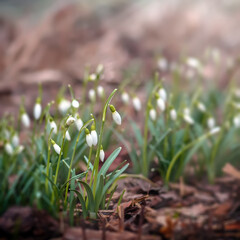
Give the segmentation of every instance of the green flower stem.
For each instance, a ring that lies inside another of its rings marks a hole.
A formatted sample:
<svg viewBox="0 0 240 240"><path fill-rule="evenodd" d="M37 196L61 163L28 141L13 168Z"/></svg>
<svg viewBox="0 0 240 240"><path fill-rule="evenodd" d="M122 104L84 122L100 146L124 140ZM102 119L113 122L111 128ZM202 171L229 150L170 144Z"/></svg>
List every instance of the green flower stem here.
<svg viewBox="0 0 240 240"><path fill-rule="evenodd" d="M67 128L64 128L63 136L62 141L61 148L58 159L56 173L55 172L54 184L58 183L57 182L58 175L60 163L62 153L65 139L65 135L66 135ZM52 204L54 200L54 191L52 194Z"/></svg>
<svg viewBox="0 0 240 240"><path fill-rule="evenodd" d="M64 205L66 205L67 199L67 195L69 186L69 182L72 166L75 155L76 150L80 137L81 133L88 125L94 121L94 119L91 119L89 120L83 125L78 134L76 142L75 141L75 145L74 147L72 156L69 169L67 179L67 183L65 192L65 196Z"/></svg>
<svg viewBox="0 0 240 240"><path fill-rule="evenodd" d="M149 113L151 108L151 104L152 98L154 94L161 84L157 84L159 85L156 85L150 94L149 98L148 99L146 108L145 113L145 117L144 134L143 152L143 161L142 165L143 167L142 171L144 176L146 177L148 175L149 169L149 164L147 160L147 147L148 133L148 129Z"/></svg>
<svg viewBox="0 0 240 240"><path fill-rule="evenodd" d="M51 143L51 137L53 130L53 128L52 128L49 135L48 140L48 155L47 162L46 173L47 179L46 177L45 184L46 191L48 194L48 183L49 171L50 159Z"/></svg>
<svg viewBox="0 0 240 240"><path fill-rule="evenodd" d="M117 90L118 89L114 89L113 91L108 98L105 104L103 111L102 122L101 126L99 139L98 146L95 159L94 162L93 171L91 177L90 186L93 180L93 176L94 176L93 191L94 196L95 196L97 183L97 179L98 173L99 163L100 151L102 143L103 135L104 126L106 118L106 114L108 106L110 102Z"/></svg>
<svg viewBox="0 0 240 240"><path fill-rule="evenodd" d="M90 147L89 154L88 158L87 169L89 169L90 161L91 163L92 151L93 147ZM88 173L87 171L85 181L87 184ZM84 187L84 195L85 197L85 192L86 190Z"/></svg>
<svg viewBox="0 0 240 240"><path fill-rule="evenodd" d="M206 139L211 136L212 136L209 132L201 136L195 140L191 142L185 146L180 150L178 151L171 161L167 170L166 177L166 184L168 184L170 179L171 172L174 165L178 159L181 155L182 154L187 150L199 142L200 142Z"/></svg>

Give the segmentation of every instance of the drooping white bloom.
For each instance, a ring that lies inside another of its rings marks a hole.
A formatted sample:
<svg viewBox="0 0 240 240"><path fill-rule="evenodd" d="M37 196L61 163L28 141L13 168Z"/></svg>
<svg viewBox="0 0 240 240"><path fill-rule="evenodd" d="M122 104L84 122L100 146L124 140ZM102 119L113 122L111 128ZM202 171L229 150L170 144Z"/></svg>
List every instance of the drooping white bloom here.
<svg viewBox="0 0 240 240"><path fill-rule="evenodd" d="M4 147L5 150L8 155L13 155L14 151L12 145L10 143L6 143Z"/></svg>
<svg viewBox="0 0 240 240"><path fill-rule="evenodd" d="M161 98L162 98L165 103L167 100L167 93L165 89L164 88L160 88L158 92L158 93L160 97Z"/></svg>
<svg viewBox="0 0 240 240"><path fill-rule="evenodd" d="M188 66L189 66L193 68L199 68L200 67L200 63L198 59L191 57L189 57L186 62Z"/></svg>
<svg viewBox="0 0 240 240"><path fill-rule="evenodd" d="M83 122L81 118L77 116L75 123L76 127L77 127L78 131L80 131L83 125Z"/></svg>
<svg viewBox="0 0 240 240"><path fill-rule="evenodd" d="M167 59L162 57L162 58L159 59L157 63L159 68L161 69L159 70L166 71L168 68L168 63Z"/></svg>
<svg viewBox="0 0 240 240"><path fill-rule="evenodd" d="M79 109L79 105L80 105L78 101L75 99L73 99L71 105L72 103L72 107L77 109L78 107Z"/></svg>
<svg viewBox="0 0 240 240"><path fill-rule="evenodd" d="M89 77L90 82L91 81L95 81L97 76L95 75L97 74L91 74Z"/></svg>
<svg viewBox="0 0 240 240"><path fill-rule="evenodd" d="M177 114L175 109L171 109L170 112L170 117L172 121L175 121L177 118Z"/></svg>
<svg viewBox="0 0 240 240"><path fill-rule="evenodd" d="M102 86L98 86L97 88L97 92L99 97L102 98L104 97L104 88Z"/></svg>
<svg viewBox="0 0 240 240"><path fill-rule="evenodd" d="M240 128L240 115L238 115L233 118L233 123L236 128Z"/></svg>
<svg viewBox="0 0 240 240"><path fill-rule="evenodd" d="M89 98L92 102L95 102L96 98L96 94L94 89L90 89L88 94Z"/></svg>
<svg viewBox="0 0 240 240"><path fill-rule="evenodd" d="M101 146L100 153L100 159L103 163L105 157L105 153L102 147Z"/></svg>
<svg viewBox="0 0 240 240"><path fill-rule="evenodd" d="M68 110L71 106L71 102L65 99L62 99L59 104L58 107L58 109L62 115L65 115Z"/></svg>
<svg viewBox="0 0 240 240"><path fill-rule="evenodd" d="M70 141L71 141L71 137L68 130L66 131L66 135L65 135L67 140Z"/></svg>
<svg viewBox="0 0 240 240"><path fill-rule="evenodd" d="M70 115L67 120L66 123L67 126L69 126L75 122L75 118Z"/></svg>
<svg viewBox="0 0 240 240"><path fill-rule="evenodd" d="M54 145L53 143L53 147L56 153L59 155L61 150L60 146L55 143Z"/></svg>
<svg viewBox="0 0 240 240"><path fill-rule="evenodd" d="M121 117L119 113L118 113L113 105L111 105L109 106L112 113L112 117L115 122L117 125L121 125Z"/></svg>
<svg viewBox="0 0 240 240"><path fill-rule="evenodd" d="M138 97L134 97L132 100L134 109L137 111L140 111L141 109L141 102L139 98Z"/></svg>
<svg viewBox="0 0 240 240"><path fill-rule="evenodd" d="M157 100L157 105L162 112L166 111L165 110L165 103L163 99L159 97Z"/></svg>
<svg viewBox="0 0 240 240"><path fill-rule="evenodd" d="M191 125L195 124L194 123L194 122L193 118L189 115L184 114L183 117L186 122Z"/></svg>
<svg viewBox="0 0 240 240"><path fill-rule="evenodd" d="M25 111L21 116L21 120L23 125L27 128L31 127L30 126L30 119L27 113Z"/></svg>
<svg viewBox="0 0 240 240"><path fill-rule="evenodd" d="M41 104L37 102L34 106L33 113L33 115L36 121L37 120L40 118L42 112L42 108Z"/></svg>
<svg viewBox="0 0 240 240"><path fill-rule="evenodd" d="M209 117L211 118L208 118L207 123L207 125L209 129L213 129L215 126L215 119L213 117Z"/></svg>
<svg viewBox="0 0 240 240"><path fill-rule="evenodd" d="M186 107L186 108L183 109L183 114L186 115L190 116L190 109Z"/></svg>
<svg viewBox="0 0 240 240"><path fill-rule="evenodd" d="M95 147L97 145L98 139L97 133L96 130L92 130L91 133L92 139L92 143Z"/></svg>
<svg viewBox="0 0 240 240"><path fill-rule="evenodd" d="M151 108L149 112L149 117L150 115L151 120L155 121L157 117L157 113L155 109Z"/></svg>
<svg viewBox="0 0 240 240"><path fill-rule="evenodd" d="M17 134L14 134L12 138L12 143L14 147L17 147L19 144L19 138Z"/></svg>
<svg viewBox="0 0 240 240"><path fill-rule="evenodd" d="M199 111L204 112L206 112L206 108L204 104L202 102L198 102L197 105L197 109L198 107Z"/></svg>
<svg viewBox="0 0 240 240"><path fill-rule="evenodd" d="M209 133L211 135L213 135L219 132L220 132L221 128L217 126L217 127L212 128Z"/></svg>
<svg viewBox="0 0 240 240"><path fill-rule="evenodd" d="M124 91L121 96L121 98L124 104L128 104L129 102L129 97L128 93Z"/></svg>
<svg viewBox="0 0 240 240"><path fill-rule="evenodd" d="M50 129L53 129L53 133L56 134L57 134L57 126L55 122L55 120L54 122L51 118L50 121L49 119Z"/></svg>
<svg viewBox="0 0 240 240"><path fill-rule="evenodd" d="M96 72L99 74L103 72L104 68L105 67L101 64L100 63L97 67Z"/></svg>
<svg viewBox="0 0 240 240"><path fill-rule="evenodd" d="M90 135L89 130L87 134L86 132L86 141L88 146L91 147L92 147L93 143L93 140L91 134Z"/></svg>
<svg viewBox="0 0 240 240"><path fill-rule="evenodd" d="M24 150L24 146L23 145L19 145L16 150L16 153L19 154Z"/></svg>

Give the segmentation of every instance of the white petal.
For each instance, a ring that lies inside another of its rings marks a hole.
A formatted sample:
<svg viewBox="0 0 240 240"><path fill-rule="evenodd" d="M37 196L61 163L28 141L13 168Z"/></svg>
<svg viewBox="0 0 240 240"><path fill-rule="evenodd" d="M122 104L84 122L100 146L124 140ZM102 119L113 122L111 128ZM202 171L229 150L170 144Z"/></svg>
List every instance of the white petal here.
<svg viewBox="0 0 240 240"><path fill-rule="evenodd" d="M77 118L77 120L75 122L76 128L77 126L78 131L80 131L80 129L81 129L83 125L83 120L82 122L81 118Z"/></svg>
<svg viewBox="0 0 240 240"><path fill-rule="evenodd" d="M90 89L88 95L89 95L89 99L93 102L96 100L96 96L95 91L94 89Z"/></svg>
<svg viewBox="0 0 240 240"><path fill-rule="evenodd" d="M165 89L164 88L160 88L162 89L159 89L158 93L161 99L162 98L166 103L167 99L167 93Z"/></svg>
<svg viewBox="0 0 240 240"><path fill-rule="evenodd" d="M19 138L17 134L14 134L14 135L12 139L12 143L14 147L17 147L19 144Z"/></svg>
<svg viewBox="0 0 240 240"><path fill-rule="evenodd" d="M38 120L40 118L42 110L41 104L40 103L36 103L34 107L33 114L35 119Z"/></svg>
<svg viewBox="0 0 240 240"><path fill-rule="evenodd" d="M209 133L211 135L213 135L219 132L220 132L221 128L220 127L216 127L212 129L211 129Z"/></svg>
<svg viewBox="0 0 240 240"><path fill-rule="evenodd" d="M140 111L141 109L141 102L139 98L138 97L134 97L132 101L133 101L133 106L136 111Z"/></svg>
<svg viewBox="0 0 240 240"><path fill-rule="evenodd" d="M187 60L188 67L189 66L193 68L199 68L200 67L200 63L198 59L191 57L190 56Z"/></svg>
<svg viewBox="0 0 240 240"><path fill-rule="evenodd" d="M71 137L68 130L66 132L66 139L69 141L71 141Z"/></svg>
<svg viewBox="0 0 240 240"><path fill-rule="evenodd" d="M73 100L72 101L72 107L75 108L79 108L79 104L80 105L78 101L75 99Z"/></svg>
<svg viewBox="0 0 240 240"><path fill-rule="evenodd" d="M128 104L129 102L129 97L128 93L124 92L123 92L121 96L121 98L124 104Z"/></svg>
<svg viewBox="0 0 240 240"><path fill-rule="evenodd" d="M116 111L112 113L113 120L114 120L116 124L121 125L121 118L120 114Z"/></svg>
<svg viewBox="0 0 240 240"><path fill-rule="evenodd" d="M29 126L30 128L30 119L28 115L26 114L28 113L23 113L21 117L22 123L24 126L28 128Z"/></svg>
<svg viewBox="0 0 240 240"><path fill-rule="evenodd" d="M97 132L94 130L91 131L92 141L92 143L95 147L97 145L98 139Z"/></svg>
<svg viewBox="0 0 240 240"><path fill-rule="evenodd" d="M211 117L211 119L210 117L207 121L207 124L209 129L213 129L215 126L215 119Z"/></svg>
<svg viewBox="0 0 240 240"><path fill-rule="evenodd" d="M53 129L53 133L56 134L57 134L57 126L55 122L54 121L50 121L50 128Z"/></svg>
<svg viewBox="0 0 240 240"><path fill-rule="evenodd" d="M100 159L103 163L105 156L105 154L103 149L101 149L100 152Z"/></svg>
<svg viewBox="0 0 240 240"><path fill-rule="evenodd" d="M150 118L154 121L156 120L157 116L156 110L152 108L151 110L150 108L149 114Z"/></svg>
<svg viewBox="0 0 240 240"><path fill-rule="evenodd" d="M104 88L102 86L98 86L97 89L98 96L101 98L104 96Z"/></svg>
<svg viewBox="0 0 240 240"><path fill-rule="evenodd" d="M186 107L185 109L184 107L183 114L186 115L190 116L190 109Z"/></svg>
<svg viewBox="0 0 240 240"><path fill-rule="evenodd" d="M233 123L236 128L240 128L240 115L236 116L233 118Z"/></svg>
<svg viewBox="0 0 240 240"><path fill-rule="evenodd" d="M91 134L87 134L86 137L86 141L88 146L91 147L92 147L93 143L93 140Z"/></svg>
<svg viewBox="0 0 240 240"><path fill-rule="evenodd" d="M58 107L59 110L62 115L66 114L66 113L71 106L71 102L65 99L62 99L59 104Z"/></svg>
<svg viewBox="0 0 240 240"><path fill-rule="evenodd" d="M197 106L200 112L201 111L202 112L206 112L206 108L204 104L200 102L197 104Z"/></svg>
<svg viewBox="0 0 240 240"><path fill-rule="evenodd" d="M6 143L4 147L6 152L7 152L8 155L13 155L13 151L14 152L12 147L10 143Z"/></svg>
<svg viewBox="0 0 240 240"><path fill-rule="evenodd" d="M171 121L172 119L174 122L177 118L177 114L175 109L172 109L170 112Z"/></svg>
<svg viewBox="0 0 240 240"><path fill-rule="evenodd" d="M183 116L183 117L186 122L191 125L194 124L194 120L190 117L192 116L186 115Z"/></svg>
<svg viewBox="0 0 240 240"><path fill-rule="evenodd" d="M160 58L158 61L158 66L162 71L166 71L168 67L168 62L166 58Z"/></svg>
<svg viewBox="0 0 240 240"><path fill-rule="evenodd" d="M157 104L159 108L162 112L165 111L165 103L163 99L162 98L158 98L157 100Z"/></svg>
<svg viewBox="0 0 240 240"><path fill-rule="evenodd" d="M61 149L59 146L60 145L54 144L53 147L55 151L59 156Z"/></svg>
<svg viewBox="0 0 240 240"><path fill-rule="evenodd" d="M67 125L69 126L75 122L75 118L74 118L71 116L69 116L66 122Z"/></svg>

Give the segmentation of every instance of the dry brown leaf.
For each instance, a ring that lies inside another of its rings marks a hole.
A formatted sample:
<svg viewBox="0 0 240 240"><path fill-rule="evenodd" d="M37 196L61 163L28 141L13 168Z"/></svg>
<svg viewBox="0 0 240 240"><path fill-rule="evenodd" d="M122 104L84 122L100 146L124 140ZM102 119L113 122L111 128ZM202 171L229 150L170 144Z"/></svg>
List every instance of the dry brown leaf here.
<svg viewBox="0 0 240 240"><path fill-rule="evenodd" d="M223 171L223 172L228 174L238 179L240 179L240 171L238 170L229 163L228 163L224 166Z"/></svg>

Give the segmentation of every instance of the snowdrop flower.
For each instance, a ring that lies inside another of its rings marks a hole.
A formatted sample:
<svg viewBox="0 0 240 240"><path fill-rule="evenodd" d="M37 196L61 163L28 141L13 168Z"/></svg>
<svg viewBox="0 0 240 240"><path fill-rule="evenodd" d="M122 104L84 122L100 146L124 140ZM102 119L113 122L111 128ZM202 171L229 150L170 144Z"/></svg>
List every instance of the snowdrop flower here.
<svg viewBox="0 0 240 240"><path fill-rule="evenodd" d="M121 117L119 113L118 113L113 105L111 105L109 106L112 113L112 117L115 122L117 125L121 125Z"/></svg>
<svg viewBox="0 0 240 240"><path fill-rule="evenodd" d="M80 105L78 101L75 99L73 99L71 104L73 108L77 108L75 109L79 108L79 104Z"/></svg>
<svg viewBox="0 0 240 240"><path fill-rule="evenodd" d="M193 118L189 115L184 114L183 117L183 118L188 124L193 125L194 123L194 122Z"/></svg>
<svg viewBox="0 0 240 240"><path fill-rule="evenodd" d="M170 117L172 121L175 121L177 118L177 114L175 109L171 109L170 112Z"/></svg>
<svg viewBox="0 0 240 240"><path fill-rule="evenodd" d="M236 128L240 128L240 115L236 116L233 118L233 123Z"/></svg>
<svg viewBox="0 0 240 240"><path fill-rule="evenodd" d="M19 145L16 150L16 153L19 154L24 150L24 146L23 145Z"/></svg>
<svg viewBox="0 0 240 240"><path fill-rule="evenodd" d="M162 57L162 58L159 59L157 63L159 68L161 69L159 70L166 71L168 67L168 63L167 59Z"/></svg>
<svg viewBox="0 0 240 240"><path fill-rule="evenodd" d="M100 159L103 163L105 157L105 153L102 146L101 145L100 154Z"/></svg>
<svg viewBox="0 0 240 240"><path fill-rule="evenodd" d="M71 141L71 137L68 130L66 131L66 135L65 135L67 140L70 141Z"/></svg>
<svg viewBox="0 0 240 240"><path fill-rule="evenodd" d="M53 119L51 118L49 119L50 129L53 129L53 133L56 134L57 134L57 126Z"/></svg>
<svg viewBox="0 0 240 240"><path fill-rule="evenodd" d="M193 67L191 68L196 68L196 69L200 67L200 63L198 59L191 57L189 57L186 62L188 66Z"/></svg>
<svg viewBox="0 0 240 240"><path fill-rule="evenodd" d="M12 145L10 143L6 143L4 147L5 150L8 155L13 155L14 151Z"/></svg>
<svg viewBox="0 0 240 240"><path fill-rule="evenodd" d="M140 111L141 109L141 102L139 98L138 97L134 97L132 100L134 109L137 111Z"/></svg>
<svg viewBox="0 0 240 240"><path fill-rule="evenodd" d="M183 114L186 115L190 116L190 109L188 108L184 108L183 110Z"/></svg>
<svg viewBox="0 0 240 240"><path fill-rule="evenodd" d="M97 74L101 74L103 72L104 68L105 67L101 64L98 65L96 70Z"/></svg>
<svg viewBox="0 0 240 240"><path fill-rule="evenodd" d="M165 103L167 100L167 93L165 89L164 88L160 88L158 92L158 93L160 97L161 98L162 98Z"/></svg>
<svg viewBox="0 0 240 240"><path fill-rule="evenodd" d="M92 102L95 102L96 98L96 94L94 89L90 89L88 94L89 98Z"/></svg>
<svg viewBox="0 0 240 240"><path fill-rule="evenodd" d="M209 117L211 118L208 118L207 123L209 129L213 129L215 126L215 119L213 117Z"/></svg>
<svg viewBox="0 0 240 240"><path fill-rule="evenodd" d="M81 118L77 115L76 118L75 124L78 130L79 131L80 131L83 125L83 122Z"/></svg>
<svg viewBox="0 0 240 240"><path fill-rule="evenodd" d="M166 111L165 110L165 103L163 99L159 97L157 99L157 105L162 112Z"/></svg>
<svg viewBox="0 0 240 240"><path fill-rule="evenodd" d="M98 86L97 88L97 92L99 97L102 98L104 97L104 88L102 86Z"/></svg>
<svg viewBox="0 0 240 240"><path fill-rule="evenodd" d="M202 112L206 112L206 108L204 104L202 102L198 102L197 105L198 110Z"/></svg>
<svg viewBox="0 0 240 240"><path fill-rule="evenodd" d="M95 81L97 77L96 74L91 74L89 77L90 82L91 81Z"/></svg>
<svg viewBox="0 0 240 240"><path fill-rule="evenodd" d="M36 101L35 106L34 104L33 115L35 120L38 120L40 118L42 111L42 107L40 103L40 99L39 97Z"/></svg>
<svg viewBox="0 0 240 240"><path fill-rule="evenodd" d="M12 138L12 143L14 147L17 147L19 144L19 138L17 134L14 134Z"/></svg>
<svg viewBox="0 0 240 240"><path fill-rule="evenodd" d="M221 128L219 127L215 127L211 129L209 133L211 135L213 135L219 132L220 132Z"/></svg>
<svg viewBox="0 0 240 240"><path fill-rule="evenodd" d="M61 151L61 149L59 145L55 143L55 141L51 139L51 142L56 153L59 155Z"/></svg>
<svg viewBox="0 0 240 240"><path fill-rule="evenodd" d="M65 99L62 99L59 104L58 107L58 109L62 115L66 114L66 113L71 106L71 102Z"/></svg>
<svg viewBox="0 0 240 240"><path fill-rule="evenodd" d="M91 135L88 129L86 127L85 131L86 135L86 142L89 147L92 147L93 143L93 140Z"/></svg>
<svg viewBox="0 0 240 240"><path fill-rule="evenodd" d="M151 108L149 112L149 115L152 120L155 121L157 117L157 113L155 109Z"/></svg>
<svg viewBox="0 0 240 240"><path fill-rule="evenodd" d="M124 91L121 96L122 101L124 104L128 104L129 102L129 97L128 93Z"/></svg>
<svg viewBox="0 0 240 240"><path fill-rule="evenodd" d="M66 123L67 126L69 126L75 122L75 118L70 115L67 120Z"/></svg>
<svg viewBox="0 0 240 240"><path fill-rule="evenodd" d="M91 131L92 140L92 144L95 146L96 146L98 141L98 137L97 133L95 129L95 127L93 127Z"/></svg>
<svg viewBox="0 0 240 240"><path fill-rule="evenodd" d="M23 125L27 128L31 127L30 126L30 119L27 113L25 111L21 116L21 120Z"/></svg>

